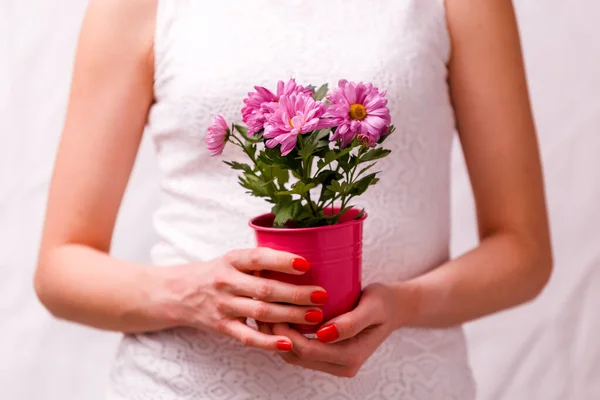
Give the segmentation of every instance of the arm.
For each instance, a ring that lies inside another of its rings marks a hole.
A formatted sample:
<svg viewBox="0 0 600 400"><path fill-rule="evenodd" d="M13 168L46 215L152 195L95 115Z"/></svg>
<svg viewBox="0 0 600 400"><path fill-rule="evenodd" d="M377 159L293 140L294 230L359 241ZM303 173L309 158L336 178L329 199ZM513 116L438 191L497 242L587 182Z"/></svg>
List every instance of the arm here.
<svg viewBox="0 0 600 400"><path fill-rule="evenodd" d="M476 249L421 276L406 282L373 284L366 288L356 309L335 319L319 330L317 334L321 342L307 339L281 324L274 325L273 333L288 336L294 342L294 350L282 356L286 362L339 376L352 377L390 333L401 326L449 327L493 313L533 299L542 290L550 276L552 263L542 175L535 132L528 96L515 16L510 0L447 0L448 20L451 35L453 52L449 67L451 94L455 109L459 132L475 196L481 243ZM263 332L270 333L269 327L260 327Z"/></svg>
<svg viewBox="0 0 600 400"><path fill-rule="evenodd" d="M539 153L529 100L516 22L511 0L490 0L483 2L460 0L447 0L448 20L451 35L453 52L449 67L451 93L456 115L459 135L467 165L476 203L480 240L479 247L410 283L419 300L414 317L409 323L417 326L442 327L461 323L508 308L533 299L543 288L550 277L552 264L551 249Z"/></svg>
<svg viewBox="0 0 600 400"><path fill-rule="evenodd" d="M238 339L247 345L272 350L290 351L289 338L258 333L243 323L247 317L267 322L291 321L306 324L307 312L316 308L311 295L322 288L306 286L300 287L252 276L249 271L270 270L299 275L307 271L307 262L292 255L267 249L235 250L216 260L166 268L157 268L115 259L108 254L116 216L136 155L149 109L153 101L153 40L155 0L96 0L91 2L83 26L79 43L67 116L53 176L34 286L42 303L57 317L103 329L127 332L144 332L180 326L212 330Z"/></svg>
<svg viewBox="0 0 600 400"><path fill-rule="evenodd" d="M531 300L541 291L550 277L552 262L542 174L534 125L528 95L516 21L511 0L447 0L447 15L452 44L452 55L449 65L449 81L459 134L472 184L476 204L480 243L474 250L410 281L396 283L387 287L393 293L386 298L393 308L382 319L391 319L393 326L447 327L475 319Z"/></svg>
<svg viewBox="0 0 600 400"><path fill-rule="evenodd" d="M152 89L153 77L152 58L153 0L137 0L116 5L117 1L91 1L82 26L74 68L72 86L64 129L58 152L50 190L35 285L39 298L54 315L100 328L127 331L149 330L167 327L173 322L157 315L148 315L152 311L153 292L158 289L159 282L145 266L113 259L108 254L116 216L137 153L148 111L153 99Z"/></svg>

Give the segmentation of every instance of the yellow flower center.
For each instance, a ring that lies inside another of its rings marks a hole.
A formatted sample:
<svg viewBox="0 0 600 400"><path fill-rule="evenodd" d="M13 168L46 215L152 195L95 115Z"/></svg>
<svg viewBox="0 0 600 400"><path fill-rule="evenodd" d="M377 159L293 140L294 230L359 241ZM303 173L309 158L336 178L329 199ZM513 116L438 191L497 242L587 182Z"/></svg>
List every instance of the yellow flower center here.
<svg viewBox="0 0 600 400"><path fill-rule="evenodd" d="M349 114L351 119L356 120L363 120L366 118L367 114L365 107L361 104L353 104L351 105L350 106L350 110Z"/></svg>
<svg viewBox="0 0 600 400"><path fill-rule="evenodd" d="M292 129L293 129L295 128L292 122L292 118L289 119L289 124Z"/></svg>

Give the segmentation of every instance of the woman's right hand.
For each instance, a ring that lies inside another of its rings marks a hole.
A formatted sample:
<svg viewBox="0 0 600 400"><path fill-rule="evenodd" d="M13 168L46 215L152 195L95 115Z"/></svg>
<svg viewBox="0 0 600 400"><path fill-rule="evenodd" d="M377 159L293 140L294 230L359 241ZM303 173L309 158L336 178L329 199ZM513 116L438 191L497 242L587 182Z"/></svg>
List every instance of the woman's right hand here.
<svg viewBox="0 0 600 400"><path fill-rule="evenodd" d="M185 326L218 332L231 336L247 346L276 351L292 351L292 341L285 336L269 335L257 331L246 324L247 317L265 323L280 323L315 324L322 321L324 313L317 307L327 302L327 294L323 288L316 286L298 286L252 275L258 271L275 271L293 275L300 275L309 270L310 266L307 261L292 254L265 248L232 250L224 256L211 261L164 269L167 275L168 292L175 295L168 302L170 306L169 316Z"/></svg>
<svg viewBox="0 0 600 400"><path fill-rule="evenodd" d="M306 313L311 310L318 311L308 316L319 316L317 304L311 301L311 294L322 289L317 287L300 287L251 276L250 271L271 270L294 274L303 274L292 267L295 256L266 249L237 250L213 261L177 267L158 268L109 256L115 221L154 99L154 39L156 7L145 1L91 1L82 26L74 69L68 109L53 176L35 281L36 291L41 301L55 317L103 329L128 333L152 332L182 326L215 330L233 336L247 345L276 350L278 341L283 349L288 349L289 339L281 336L269 336L255 331L243 323L249 317L268 322L287 322L306 323Z"/></svg>

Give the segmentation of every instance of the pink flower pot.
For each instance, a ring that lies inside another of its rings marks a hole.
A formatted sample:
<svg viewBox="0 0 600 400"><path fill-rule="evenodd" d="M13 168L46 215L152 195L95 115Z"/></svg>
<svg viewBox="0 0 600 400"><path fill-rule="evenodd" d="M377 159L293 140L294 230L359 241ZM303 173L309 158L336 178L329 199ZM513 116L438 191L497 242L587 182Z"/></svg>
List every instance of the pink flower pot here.
<svg viewBox="0 0 600 400"><path fill-rule="evenodd" d="M339 223L335 225L310 228L272 228L274 214L265 214L252 219L249 224L255 231L258 246L289 252L302 257L310 262L311 267L308 272L300 276L291 275L269 271L262 272L260 276L298 285L315 285L323 287L329 295L328 303L322 307L325 322L351 310L355 307L361 293L362 245L362 233L363 223L367 216L366 212L361 218L355 219L361 210L353 209L345 213L340 219ZM295 325L295 329L302 333L315 333L321 325Z"/></svg>

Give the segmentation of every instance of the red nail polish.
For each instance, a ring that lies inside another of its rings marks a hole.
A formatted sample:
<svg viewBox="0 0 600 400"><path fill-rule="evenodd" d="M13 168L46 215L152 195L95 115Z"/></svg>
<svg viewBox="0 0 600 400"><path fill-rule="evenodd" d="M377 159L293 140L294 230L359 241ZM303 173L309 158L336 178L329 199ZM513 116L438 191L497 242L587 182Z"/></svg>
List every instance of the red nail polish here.
<svg viewBox="0 0 600 400"><path fill-rule="evenodd" d="M284 341L278 341L277 344L277 348L281 351L287 352L292 351L292 345L290 342Z"/></svg>
<svg viewBox="0 0 600 400"><path fill-rule="evenodd" d="M303 272L307 272L310 268L310 264L307 260L300 258L295 258L292 262L292 266L295 270Z"/></svg>
<svg viewBox="0 0 600 400"><path fill-rule="evenodd" d="M318 323L322 321L323 319L323 312L319 310L311 310L305 313L305 320L310 323Z"/></svg>
<svg viewBox="0 0 600 400"><path fill-rule="evenodd" d="M326 304L328 300L328 293L321 291L316 291L312 293L310 298L312 303L315 304Z"/></svg>
<svg viewBox="0 0 600 400"><path fill-rule="evenodd" d="M317 331L317 334L318 340L324 343L328 343L333 341L339 338L339 333L335 325L328 325L324 327L323 327Z"/></svg>

